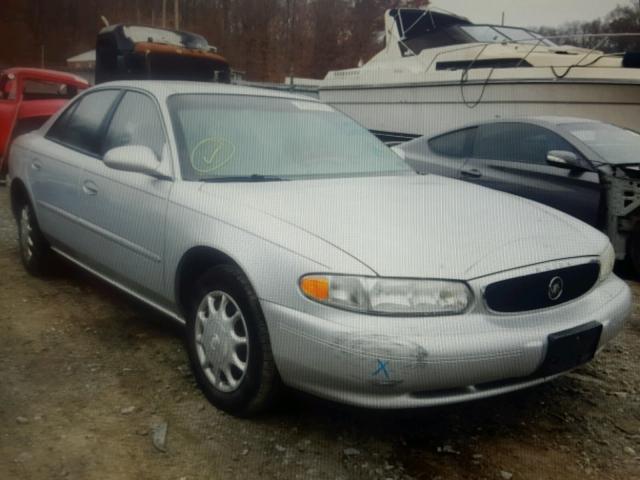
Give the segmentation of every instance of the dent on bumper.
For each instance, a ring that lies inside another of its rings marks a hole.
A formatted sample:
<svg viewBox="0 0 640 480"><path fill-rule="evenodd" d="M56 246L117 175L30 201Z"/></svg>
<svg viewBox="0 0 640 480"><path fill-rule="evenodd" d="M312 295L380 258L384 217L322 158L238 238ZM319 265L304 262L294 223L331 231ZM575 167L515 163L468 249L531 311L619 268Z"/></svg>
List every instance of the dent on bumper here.
<svg viewBox="0 0 640 480"><path fill-rule="evenodd" d="M631 308L631 294L626 284L616 277L612 277L580 299L556 308L513 316L474 313L458 317L411 319L357 316L356 325L352 314L344 312L344 321L329 320L262 300L262 305L269 328L275 360L283 380L286 384L315 395L344 403L373 408L406 408L453 403L495 395L539 384L555 377L536 377L535 372L544 360L548 334L597 320L603 325L599 350L620 331ZM406 321L411 325L410 331L400 326ZM366 327L368 318L376 328Z"/></svg>

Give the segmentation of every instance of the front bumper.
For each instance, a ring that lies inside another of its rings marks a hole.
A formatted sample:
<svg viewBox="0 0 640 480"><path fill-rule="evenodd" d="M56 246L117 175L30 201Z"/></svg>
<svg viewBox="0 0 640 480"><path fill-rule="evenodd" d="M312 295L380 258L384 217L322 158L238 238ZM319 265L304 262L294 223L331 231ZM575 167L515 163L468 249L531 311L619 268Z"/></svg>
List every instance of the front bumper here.
<svg viewBox="0 0 640 480"><path fill-rule="evenodd" d="M528 387L555 378L535 375L545 357L548 335L594 321L603 324L598 350L619 333L631 309L631 294L626 284L612 274L607 280L577 300L552 308L533 312L504 315L495 314L480 308L469 313L450 317L404 318L362 315L314 305L304 312L266 301L261 302L270 333L276 365L285 384L321 397L344 403L371 408L405 408L439 405L477 399Z"/></svg>

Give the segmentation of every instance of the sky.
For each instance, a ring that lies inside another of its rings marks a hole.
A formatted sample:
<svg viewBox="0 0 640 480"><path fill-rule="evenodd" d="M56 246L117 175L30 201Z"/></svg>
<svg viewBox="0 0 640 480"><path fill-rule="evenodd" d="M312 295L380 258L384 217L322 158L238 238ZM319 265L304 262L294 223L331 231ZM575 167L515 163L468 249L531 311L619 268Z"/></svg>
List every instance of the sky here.
<svg viewBox="0 0 640 480"><path fill-rule="evenodd" d="M629 5L633 1L637 3L637 0L432 0L431 4L468 18L475 23L500 23L502 12L505 11L505 24L524 27L531 26L556 26L569 21L589 21L605 15L618 5Z"/></svg>

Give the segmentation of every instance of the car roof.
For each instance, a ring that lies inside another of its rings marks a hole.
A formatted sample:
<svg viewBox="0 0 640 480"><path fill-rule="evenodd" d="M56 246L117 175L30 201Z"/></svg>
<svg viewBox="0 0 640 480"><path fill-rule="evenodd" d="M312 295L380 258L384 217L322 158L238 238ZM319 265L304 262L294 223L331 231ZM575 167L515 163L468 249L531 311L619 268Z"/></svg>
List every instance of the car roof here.
<svg viewBox="0 0 640 480"><path fill-rule="evenodd" d="M266 97L282 98L294 100L307 101L319 103L318 100L308 96L297 94L293 94L277 90L266 89L209 82L179 81L147 80L133 80L129 81L117 81L102 83L94 88L116 88L141 89L150 93L159 98L165 98L175 94L209 94L259 96Z"/></svg>
<svg viewBox="0 0 640 480"><path fill-rule="evenodd" d="M14 67L3 70L2 73L9 74L13 74L17 77L27 77L36 78L42 80L57 81L82 87L88 88L89 84L85 79L70 73L54 70L34 68L18 67Z"/></svg>
<svg viewBox="0 0 640 480"><path fill-rule="evenodd" d="M550 127L555 127L570 123L605 123L598 120L578 117L562 116L537 116L519 117L515 116L513 117L504 117L466 123L453 128L442 129L433 131L403 143L402 145L406 145L424 137L433 138L460 130L498 123L530 123Z"/></svg>
<svg viewBox="0 0 640 480"><path fill-rule="evenodd" d="M541 123L546 123L556 125L560 125L570 123L604 123L598 120L586 118L565 116L534 116L536 117L521 118L518 120L532 120Z"/></svg>
<svg viewBox="0 0 640 480"><path fill-rule="evenodd" d="M517 116L496 118L467 124L461 127L447 130L452 131L477 126L498 123L524 123L543 124L557 126L568 123L603 123L598 120L578 117L564 116L555 116L550 115L546 116L535 116L519 117Z"/></svg>

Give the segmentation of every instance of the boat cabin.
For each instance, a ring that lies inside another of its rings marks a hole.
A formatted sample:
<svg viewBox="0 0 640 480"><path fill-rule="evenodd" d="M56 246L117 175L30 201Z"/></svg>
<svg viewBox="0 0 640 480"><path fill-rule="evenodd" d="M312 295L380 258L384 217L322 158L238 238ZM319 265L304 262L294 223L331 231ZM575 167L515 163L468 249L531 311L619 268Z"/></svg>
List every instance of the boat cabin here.
<svg viewBox="0 0 640 480"><path fill-rule="evenodd" d="M394 42L398 43L402 56L414 56L426 49L457 45L480 43L521 43L551 47L557 47L554 43L525 28L484 24L474 24L464 17L429 9L425 10L421 9L400 8L389 10L386 19L386 41L388 46ZM448 68L445 64L442 69Z"/></svg>

